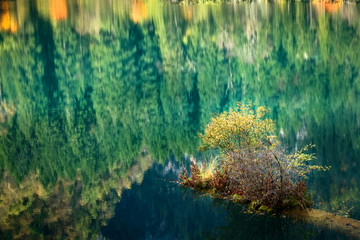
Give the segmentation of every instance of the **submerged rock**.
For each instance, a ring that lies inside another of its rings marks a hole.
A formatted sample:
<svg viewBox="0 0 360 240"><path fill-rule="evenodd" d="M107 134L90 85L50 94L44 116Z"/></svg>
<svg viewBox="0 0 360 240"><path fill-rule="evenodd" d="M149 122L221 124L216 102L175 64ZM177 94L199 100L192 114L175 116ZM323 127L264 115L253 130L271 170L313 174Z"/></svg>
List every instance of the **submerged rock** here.
<svg viewBox="0 0 360 240"><path fill-rule="evenodd" d="M356 239L360 239L360 221L353 219L337 215L333 213L327 212L317 209L312 209L311 208L304 210L294 210L286 213L287 215L295 219L307 222L318 226L325 229L329 229L340 232L352 238Z"/></svg>

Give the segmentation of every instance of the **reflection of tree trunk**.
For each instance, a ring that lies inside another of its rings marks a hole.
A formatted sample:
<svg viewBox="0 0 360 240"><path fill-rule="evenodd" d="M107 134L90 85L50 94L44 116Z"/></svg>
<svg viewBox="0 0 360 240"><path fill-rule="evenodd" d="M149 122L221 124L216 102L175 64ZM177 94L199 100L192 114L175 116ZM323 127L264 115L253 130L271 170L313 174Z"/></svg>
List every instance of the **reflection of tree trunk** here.
<svg viewBox="0 0 360 240"><path fill-rule="evenodd" d="M17 194L15 192L11 187L10 183L8 183L7 187L12 193Z"/></svg>
<svg viewBox="0 0 360 240"><path fill-rule="evenodd" d="M28 19L27 19L29 15L30 6L30 1L26 0L18 0L15 2L16 6L17 19L19 28L23 27L25 23Z"/></svg>

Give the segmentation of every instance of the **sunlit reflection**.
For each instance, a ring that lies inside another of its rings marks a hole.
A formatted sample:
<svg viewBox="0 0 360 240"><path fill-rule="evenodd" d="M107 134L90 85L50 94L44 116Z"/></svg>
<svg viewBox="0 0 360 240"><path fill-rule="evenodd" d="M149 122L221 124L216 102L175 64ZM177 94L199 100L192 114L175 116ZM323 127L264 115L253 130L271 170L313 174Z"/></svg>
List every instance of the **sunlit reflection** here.
<svg viewBox="0 0 360 240"><path fill-rule="evenodd" d="M132 4L131 17L132 21L135 23L139 23L146 19L148 14L147 13L147 7L145 3L141 0L133 0Z"/></svg>
<svg viewBox="0 0 360 240"><path fill-rule="evenodd" d="M341 9L342 5L342 1L337 1L339 2L326 2L325 4L325 8L327 12L331 13L335 13L339 11Z"/></svg>
<svg viewBox="0 0 360 240"><path fill-rule="evenodd" d="M313 6L315 6L319 13L327 12L328 13L333 14L337 13L342 9L343 5L343 1L341 0L335 1L331 1L313 0L312 2Z"/></svg>
<svg viewBox="0 0 360 240"><path fill-rule="evenodd" d="M193 17L193 7L190 5L184 5L182 10L184 19L188 21L190 21Z"/></svg>
<svg viewBox="0 0 360 240"><path fill-rule="evenodd" d="M66 0L50 0L50 15L52 19L57 21L61 20L65 20L67 17L68 12L67 11L67 4Z"/></svg>
<svg viewBox="0 0 360 240"><path fill-rule="evenodd" d="M16 33L18 30L18 24L16 19L16 15L12 12L10 8L10 4L14 4L7 1L1 1L0 4L1 4L0 13L0 32L1 30L6 31L8 31L12 33Z"/></svg>

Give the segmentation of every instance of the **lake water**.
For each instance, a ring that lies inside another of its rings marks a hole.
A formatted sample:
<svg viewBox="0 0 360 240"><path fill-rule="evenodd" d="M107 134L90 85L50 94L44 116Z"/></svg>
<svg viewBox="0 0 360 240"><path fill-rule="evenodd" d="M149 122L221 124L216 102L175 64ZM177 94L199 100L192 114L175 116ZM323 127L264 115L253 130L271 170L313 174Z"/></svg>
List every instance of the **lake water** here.
<svg viewBox="0 0 360 240"><path fill-rule="evenodd" d="M276 121L279 136L290 149L297 149L309 143L315 144L316 164L333 167L328 171L312 174L307 180L317 208L360 220L360 6L352 3L259 3L193 4L189 2L178 3L155 0L76 0L72 1L60 0L0 0L0 239L349 239L346 235L327 229L278 216L261 216L247 213L245 207L207 197L193 191L183 189L174 183L183 163L188 164L190 158L207 159L196 150L200 142L198 135L214 115L235 106L238 101L252 101L271 110L270 116Z"/></svg>

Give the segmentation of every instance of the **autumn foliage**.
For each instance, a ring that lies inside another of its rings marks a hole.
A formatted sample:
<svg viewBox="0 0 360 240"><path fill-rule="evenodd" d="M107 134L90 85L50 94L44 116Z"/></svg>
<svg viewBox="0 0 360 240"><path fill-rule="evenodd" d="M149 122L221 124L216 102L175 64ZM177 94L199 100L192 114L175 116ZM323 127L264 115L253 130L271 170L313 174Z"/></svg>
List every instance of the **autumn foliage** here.
<svg viewBox="0 0 360 240"><path fill-rule="evenodd" d="M132 3L131 18L134 23L139 23L146 19L147 17L147 8L145 4L145 3L140 0L134 0Z"/></svg>
<svg viewBox="0 0 360 240"><path fill-rule="evenodd" d="M197 189L207 189L226 197L235 198L244 202L251 202L255 209L262 207L276 211L297 207L305 208L311 205L307 193L305 178L313 169L324 170L325 168L314 165L308 165L307 162L315 158L313 154L305 153L311 146L310 145L297 152L289 154L274 134L275 126L274 121L266 117L268 110L264 107L255 108L253 104L244 105L239 103L236 109L225 112L213 118L206 128L204 134L200 135L203 141L200 150L217 149L221 152L219 160L213 159L211 164L198 163L193 159L189 174L185 168L180 176L181 185Z"/></svg>
<svg viewBox="0 0 360 240"><path fill-rule="evenodd" d="M68 12L67 11L67 4L66 0L51 0L50 3L50 15L52 19L57 21L61 20L65 20L67 17Z"/></svg>
<svg viewBox="0 0 360 240"><path fill-rule="evenodd" d="M10 7L10 3L7 1L2 1L4 2L0 2L0 30L9 31L12 33L16 33L18 30L18 24L16 18L12 13L11 15Z"/></svg>

